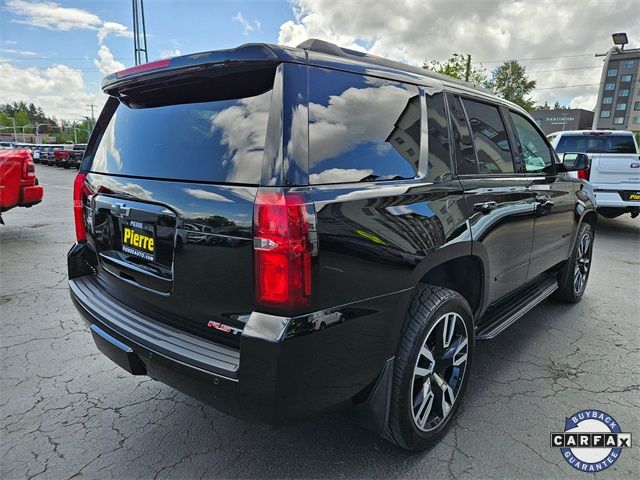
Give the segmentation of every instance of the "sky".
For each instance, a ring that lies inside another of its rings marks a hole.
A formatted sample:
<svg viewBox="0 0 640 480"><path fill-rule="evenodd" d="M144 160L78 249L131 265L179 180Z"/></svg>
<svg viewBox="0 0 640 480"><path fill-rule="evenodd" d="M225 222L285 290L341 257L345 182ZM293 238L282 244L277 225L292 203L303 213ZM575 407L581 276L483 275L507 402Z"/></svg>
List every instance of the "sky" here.
<svg viewBox="0 0 640 480"><path fill-rule="evenodd" d="M309 38L317 38L419 66L426 60L445 60L454 53L471 54L475 66L483 66L488 73L506 59L518 59L538 85L532 96L537 103L555 102L579 108L594 109L602 61L593 54L606 52L611 45L611 32L628 32L631 47L640 47L640 0L522 0L290 0L144 0L149 60L184 54L232 47L249 42L277 43L294 46ZM131 0L0 0L0 103L23 100L42 106L46 113L71 120L90 114L90 105L95 105L96 116L106 99L100 88L101 77L134 64Z"/></svg>

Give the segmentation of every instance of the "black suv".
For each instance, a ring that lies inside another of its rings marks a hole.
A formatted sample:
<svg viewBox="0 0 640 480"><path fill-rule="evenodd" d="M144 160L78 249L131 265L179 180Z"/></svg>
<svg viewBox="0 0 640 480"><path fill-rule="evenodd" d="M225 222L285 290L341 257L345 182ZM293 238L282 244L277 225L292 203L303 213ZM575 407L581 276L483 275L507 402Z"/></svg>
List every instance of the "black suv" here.
<svg viewBox="0 0 640 480"><path fill-rule="evenodd" d="M549 295L570 303L580 300L587 281L596 222L593 200L586 184L565 172L584 167L584 155L566 154L561 162L529 115L517 106L451 78L312 39L295 48L258 44L147 63L105 77L102 89L110 96L92 135L73 190L77 243L67 255L72 300L88 323L99 350L134 375L148 375L230 414L259 422L282 425L332 409L350 406L354 417L399 446L418 451L441 437L458 407L469 378L476 341L493 338Z"/></svg>

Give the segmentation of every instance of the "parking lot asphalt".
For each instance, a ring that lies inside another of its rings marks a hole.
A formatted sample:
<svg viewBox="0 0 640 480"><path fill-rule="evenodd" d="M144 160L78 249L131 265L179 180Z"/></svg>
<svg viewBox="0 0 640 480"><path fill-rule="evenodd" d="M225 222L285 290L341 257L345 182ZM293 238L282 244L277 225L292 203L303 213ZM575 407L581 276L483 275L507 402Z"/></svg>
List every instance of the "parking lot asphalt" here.
<svg viewBox="0 0 640 480"><path fill-rule="evenodd" d="M71 200L74 171L37 165L37 174L45 189L44 202L30 209L18 208L3 215L6 225L0 229L0 478L309 478L586 478L567 464L558 449L550 447L550 432L562 431L566 417L582 409L595 408L611 414L625 431L640 437L640 217L599 221L591 277L583 301L575 306L546 301L492 342L479 344L467 396L452 428L441 443L420 455L404 452L356 426L340 413L329 414L296 426L279 429L253 425L218 412L148 378L130 376L99 353L69 298L65 256L74 239ZM640 470L638 439L605 474L610 478L635 478Z"/></svg>

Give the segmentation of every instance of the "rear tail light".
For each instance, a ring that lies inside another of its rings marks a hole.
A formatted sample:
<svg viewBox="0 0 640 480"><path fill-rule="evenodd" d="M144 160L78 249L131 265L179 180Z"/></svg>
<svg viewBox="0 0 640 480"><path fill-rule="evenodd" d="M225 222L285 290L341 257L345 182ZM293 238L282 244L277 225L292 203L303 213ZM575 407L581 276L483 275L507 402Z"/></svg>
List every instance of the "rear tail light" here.
<svg viewBox="0 0 640 480"><path fill-rule="evenodd" d="M31 159L32 158L29 158L24 160L23 165L22 178L25 179L35 176L35 166Z"/></svg>
<svg viewBox="0 0 640 480"><path fill-rule="evenodd" d="M578 178L584 180L588 181L590 176L590 169L586 168L588 169L582 169L577 171Z"/></svg>
<svg viewBox="0 0 640 480"><path fill-rule="evenodd" d="M86 174L81 172L76 175L74 182L73 195L73 208L77 243L86 243L87 238L84 220L84 201L89 190L86 184Z"/></svg>
<svg viewBox="0 0 640 480"><path fill-rule="evenodd" d="M586 164L586 168L578 170L577 171L578 178L587 181L589 181L590 175L591 162L591 158L589 158Z"/></svg>
<svg viewBox="0 0 640 480"><path fill-rule="evenodd" d="M294 192L288 193L278 190L260 190L256 197L254 211L254 259L256 303L263 306L287 310L299 310L310 305L312 286L312 257L317 254L317 239L315 209L304 193Z"/></svg>

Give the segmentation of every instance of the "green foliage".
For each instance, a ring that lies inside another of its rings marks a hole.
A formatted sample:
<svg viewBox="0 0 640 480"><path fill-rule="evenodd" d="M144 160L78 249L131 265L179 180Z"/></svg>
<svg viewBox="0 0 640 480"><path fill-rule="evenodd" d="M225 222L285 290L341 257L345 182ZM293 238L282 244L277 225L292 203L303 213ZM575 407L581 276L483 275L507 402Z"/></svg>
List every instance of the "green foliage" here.
<svg viewBox="0 0 640 480"><path fill-rule="evenodd" d="M493 71L491 80L489 83L495 94L507 100L517 104L528 111L534 109L534 103L528 96L535 88L536 84L536 80L529 80L526 74L526 68L515 60L509 60L502 64Z"/></svg>
<svg viewBox="0 0 640 480"><path fill-rule="evenodd" d="M80 122L72 122L62 121L59 128L55 130L56 143L87 143L91 128L89 120L85 120Z"/></svg>
<svg viewBox="0 0 640 480"><path fill-rule="evenodd" d="M434 60L423 63L423 68L452 77L457 79L464 80L479 86L485 86L487 83L487 76L486 71L482 66L478 67L471 64L471 59L470 55L465 55L454 53L446 62L442 62Z"/></svg>
<svg viewBox="0 0 640 480"><path fill-rule="evenodd" d="M74 143L77 137L77 143L87 143L91 128L90 121L86 119L80 122L58 121L55 117L51 117L45 114L42 108L31 103L21 102L13 102L0 105L0 126L5 127L11 127L13 124L11 117L15 119L16 128L19 137L22 131L21 127L26 125L49 124L40 126L39 132L54 135L56 139L56 143ZM24 132L33 133L34 129L26 127ZM3 132L8 132L4 128Z"/></svg>
<svg viewBox="0 0 640 480"><path fill-rule="evenodd" d="M537 105L533 107L533 110L566 110L571 108L571 107L567 105L562 105L558 100L554 103L553 107L550 106L547 101L542 105Z"/></svg>

